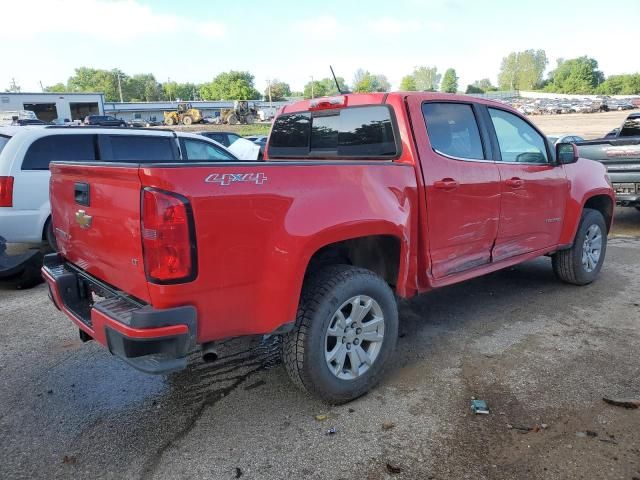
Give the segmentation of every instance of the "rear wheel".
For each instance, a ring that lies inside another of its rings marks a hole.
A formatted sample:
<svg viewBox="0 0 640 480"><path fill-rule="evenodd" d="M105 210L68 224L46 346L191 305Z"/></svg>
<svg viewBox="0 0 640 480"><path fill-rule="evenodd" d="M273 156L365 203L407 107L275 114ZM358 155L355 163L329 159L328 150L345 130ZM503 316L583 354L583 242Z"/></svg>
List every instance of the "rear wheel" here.
<svg viewBox="0 0 640 480"><path fill-rule="evenodd" d="M345 265L338 265L325 268L310 276L305 283L294 330L285 336L283 343L283 360L287 371L295 384L303 390L329 403L338 404L350 401L364 394L378 383L395 348L398 330L398 313L394 294L385 281L370 271Z"/></svg>
<svg viewBox="0 0 640 480"><path fill-rule="evenodd" d="M45 225L44 237L49 247L52 251L57 252L58 248L55 236L53 229L51 218L49 218Z"/></svg>
<svg viewBox="0 0 640 480"><path fill-rule="evenodd" d="M191 125L193 122L193 120L191 116L184 116L182 120L182 123L185 125Z"/></svg>
<svg viewBox="0 0 640 480"><path fill-rule="evenodd" d="M584 209L573 246L569 249L557 252L552 258L552 264L556 276L565 282L577 285L583 285L593 282L599 273L603 264L606 252L607 238L607 231L604 217L599 211L591 209Z"/></svg>
<svg viewBox="0 0 640 480"><path fill-rule="evenodd" d="M228 120L228 124L233 125L235 125L239 123L238 117L234 114L233 114L229 116Z"/></svg>
<svg viewBox="0 0 640 480"><path fill-rule="evenodd" d="M170 126L174 125L174 121L172 117L166 117L164 121L165 125Z"/></svg>

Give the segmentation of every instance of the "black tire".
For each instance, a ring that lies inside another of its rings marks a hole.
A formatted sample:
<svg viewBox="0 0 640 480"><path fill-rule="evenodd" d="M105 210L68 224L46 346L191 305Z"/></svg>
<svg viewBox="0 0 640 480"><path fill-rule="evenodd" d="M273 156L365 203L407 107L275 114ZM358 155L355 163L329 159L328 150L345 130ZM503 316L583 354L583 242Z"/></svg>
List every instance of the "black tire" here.
<svg viewBox="0 0 640 480"><path fill-rule="evenodd" d="M395 350L398 333L398 313L396 301L393 292L386 282L371 271L346 265L333 265L319 270L308 277L303 287L300 304L294 329L283 338L283 362L288 373L295 384L304 391L332 404L342 404L360 397L376 385L382 377L386 365ZM379 352L368 369L356 378L347 380L339 378L331 372L325 358L325 335L336 312L344 303L356 295L365 295L375 300L381 309L384 316L384 337L379 348Z"/></svg>
<svg viewBox="0 0 640 480"><path fill-rule="evenodd" d="M52 251L57 252L58 248L55 236L53 230L51 218L46 221L44 232L44 239Z"/></svg>
<svg viewBox="0 0 640 480"><path fill-rule="evenodd" d="M599 211L591 209L585 208L583 212L573 245L570 249L559 251L552 256L552 264L554 272L559 279L567 283L578 285L585 285L593 282L598 275L601 269L605 258L607 242L607 229L603 215ZM584 266L582 261L583 255L584 241L588 231L593 225L597 225L600 229L602 239L602 243L598 260L594 268L590 271Z"/></svg>

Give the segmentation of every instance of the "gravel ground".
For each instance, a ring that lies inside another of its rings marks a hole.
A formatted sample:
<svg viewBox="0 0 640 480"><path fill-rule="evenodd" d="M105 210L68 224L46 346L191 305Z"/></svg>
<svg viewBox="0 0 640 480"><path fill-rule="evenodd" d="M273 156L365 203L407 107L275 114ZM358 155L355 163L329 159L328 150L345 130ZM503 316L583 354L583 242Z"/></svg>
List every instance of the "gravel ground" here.
<svg viewBox="0 0 640 480"><path fill-rule="evenodd" d="M599 478L631 480L640 476L640 411L605 405L602 396L640 397L640 211L619 209L615 232L600 279L592 285L580 288L561 284L553 278L549 260L545 258L421 296L401 304L401 336L392 367L382 384L368 395L345 406L329 407L295 390L279 363L276 341L236 340L226 343L218 363L204 365L196 355L187 371L167 376L148 376L133 370L94 343L82 344L70 322L49 303L44 285L22 292L0 285L0 478L54 478L361 479L558 479ZM472 396L487 400L491 414L474 416L469 409ZM525 432L508 426L541 429ZM316 421L314 415L327 415L324 421ZM325 434L333 426L338 433Z"/></svg>

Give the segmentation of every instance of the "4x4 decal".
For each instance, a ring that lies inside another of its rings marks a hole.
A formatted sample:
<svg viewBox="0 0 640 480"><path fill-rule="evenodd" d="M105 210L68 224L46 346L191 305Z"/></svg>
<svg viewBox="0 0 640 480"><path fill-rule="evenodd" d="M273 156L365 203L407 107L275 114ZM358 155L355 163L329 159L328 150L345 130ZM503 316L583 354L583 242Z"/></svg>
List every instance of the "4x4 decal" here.
<svg viewBox="0 0 640 480"><path fill-rule="evenodd" d="M223 186L227 186L236 182L245 182L254 183L258 185L265 183L268 179L264 173L260 172L261 173L242 173L238 174L232 173L221 174L217 173L212 174L205 178L205 183L217 183Z"/></svg>

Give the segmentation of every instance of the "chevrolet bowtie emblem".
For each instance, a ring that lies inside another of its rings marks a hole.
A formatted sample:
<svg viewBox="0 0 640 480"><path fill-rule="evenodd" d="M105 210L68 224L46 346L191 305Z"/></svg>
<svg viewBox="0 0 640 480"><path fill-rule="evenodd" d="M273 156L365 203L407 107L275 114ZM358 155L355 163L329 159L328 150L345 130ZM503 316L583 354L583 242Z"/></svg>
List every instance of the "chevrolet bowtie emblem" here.
<svg viewBox="0 0 640 480"><path fill-rule="evenodd" d="M87 213L83 210L78 210L75 215L75 219L77 224L79 224L81 228L83 228L87 229L91 227L92 221L92 216L85 214Z"/></svg>

